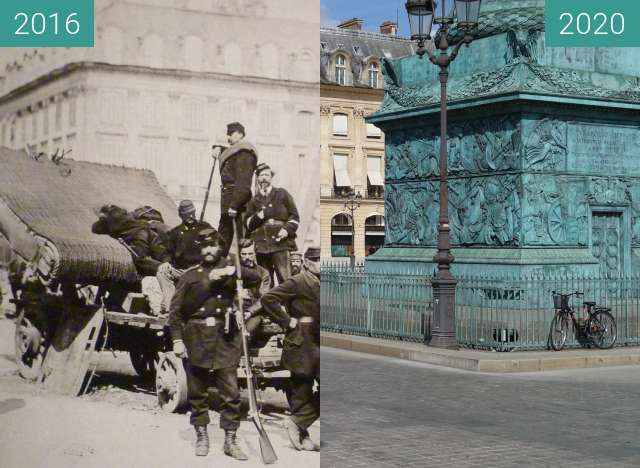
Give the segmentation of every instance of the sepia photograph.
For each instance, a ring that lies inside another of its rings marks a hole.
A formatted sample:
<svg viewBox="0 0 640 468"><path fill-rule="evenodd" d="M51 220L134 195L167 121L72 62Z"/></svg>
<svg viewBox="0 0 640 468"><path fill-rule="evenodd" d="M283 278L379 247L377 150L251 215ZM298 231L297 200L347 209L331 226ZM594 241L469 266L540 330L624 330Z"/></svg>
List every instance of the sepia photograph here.
<svg viewBox="0 0 640 468"><path fill-rule="evenodd" d="M319 110L318 38L320 9L317 0L95 0L89 14L16 9L16 38L40 40L36 46L3 43L0 52L0 466L9 468L151 466L171 468L185 466L320 466L320 430L319 363L320 295ZM46 42L46 28L57 36L92 30L92 44L64 46Z"/></svg>

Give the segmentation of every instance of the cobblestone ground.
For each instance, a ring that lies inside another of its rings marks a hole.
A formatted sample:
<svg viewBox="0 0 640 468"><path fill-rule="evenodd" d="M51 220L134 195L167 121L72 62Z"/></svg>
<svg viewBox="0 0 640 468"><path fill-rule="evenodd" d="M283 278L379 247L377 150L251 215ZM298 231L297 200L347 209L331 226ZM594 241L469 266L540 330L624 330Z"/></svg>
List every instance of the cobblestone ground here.
<svg viewBox="0 0 640 468"><path fill-rule="evenodd" d="M472 373L323 348L322 353L322 468L440 467L444 468L491 467L496 468L527 467L636 468L640 466L640 367L623 367L504 375Z"/></svg>

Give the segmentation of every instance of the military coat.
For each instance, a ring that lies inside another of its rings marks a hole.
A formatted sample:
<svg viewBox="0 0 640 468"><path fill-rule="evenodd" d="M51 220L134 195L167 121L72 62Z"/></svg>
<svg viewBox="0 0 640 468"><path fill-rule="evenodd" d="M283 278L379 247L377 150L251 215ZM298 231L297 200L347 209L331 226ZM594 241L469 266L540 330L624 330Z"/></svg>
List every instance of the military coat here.
<svg viewBox="0 0 640 468"><path fill-rule="evenodd" d="M139 274L143 276L155 276L160 264L170 261L171 257L161 239L149 226L146 221L135 219L123 210L115 207L106 216L101 218L92 225L92 232L96 234L107 234L116 239L122 239L135 253L133 261Z"/></svg>
<svg viewBox="0 0 640 468"><path fill-rule="evenodd" d="M191 224L187 224L183 223L175 227L168 232L168 242L167 249L172 257L172 264L179 269L185 269L200 263L201 257L201 246L196 242L200 231L204 229L213 229L210 224L204 221L195 221Z"/></svg>
<svg viewBox="0 0 640 468"><path fill-rule="evenodd" d="M283 188L271 187L270 191L265 194L258 192L247 205L246 224L254 242L257 253L266 254L288 250L293 251L297 250L295 240L300 218L293 197ZM276 241L279 231L284 228L289 236L280 241ZM257 213L264 212L264 217L260 218Z"/></svg>
<svg viewBox="0 0 640 468"><path fill-rule="evenodd" d="M251 198L252 194L251 190L252 186L253 174L257 165L257 152L252 144L242 140L225 150L220 157L220 172L222 185L221 196L221 213L226 213L230 208L240 212Z"/></svg>
<svg viewBox="0 0 640 468"><path fill-rule="evenodd" d="M226 334L224 330L226 312L233 309L236 284L235 275L225 276L217 280L211 280L209 276L211 270L225 268L229 264L225 259L221 259L213 265L209 266L203 264L187 270L179 280L170 306L169 323L172 339L184 341L190 364L199 367L215 369L238 367L242 352L241 337L233 316L230 321L230 333ZM242 268L243 282L247 287L253 287L260 283L259 274L249 269Z"/></svg>
<svg viewBox="0 0 640 468"><path fill-rule="evenodd" d="M261 300L263 310L286 331L287 329L282 357L282 365L294 374L319 378L320 350L320 302L319 298L320 288L320 278L305 267L300 273L291 277L265 294ZM288 329L291 317L299 319L308 318L313 321L309 323L299 322L295 329Z"/></svg>

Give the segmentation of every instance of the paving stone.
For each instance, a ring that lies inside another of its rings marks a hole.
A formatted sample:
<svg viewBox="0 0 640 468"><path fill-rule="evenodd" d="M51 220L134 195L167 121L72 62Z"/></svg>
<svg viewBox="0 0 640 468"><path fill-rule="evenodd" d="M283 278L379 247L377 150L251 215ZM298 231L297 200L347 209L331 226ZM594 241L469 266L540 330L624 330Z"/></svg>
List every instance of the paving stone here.
<svg viewBox="0 0 640 468"><path fill-rule="evenodd" d="M323 447L321 462L322 468L379 467L425 468L524 467L637 468L640 464L640 440L635 436L640 415L640 366L548 371L517 374L487 374L449 369L345 351L322 348L322 429Z"/></svg>

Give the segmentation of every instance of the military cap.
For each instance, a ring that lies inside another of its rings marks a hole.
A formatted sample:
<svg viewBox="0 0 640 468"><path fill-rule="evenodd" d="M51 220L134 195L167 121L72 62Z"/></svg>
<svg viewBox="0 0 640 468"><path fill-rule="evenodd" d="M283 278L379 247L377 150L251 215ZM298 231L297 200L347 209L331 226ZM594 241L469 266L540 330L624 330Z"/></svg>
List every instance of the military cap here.
<svg viewBox="0 0 640 468"><path fill-rule="evenodd" d="M191 200L182 200L179 205L178 211L180 216L196 212L195 206Z"/></svg>
<svg viewBox="0 0 640 468"><path fill-rule="evenodd" d="M198 232L198 238L197 243L202 246L208 246L212 245L217 246L219 243L219 236L216 230L212 228L206 228Z"/></svg>
<svg viewBox="0 0 640 468"><path fill-rule="evenodd" d="M259 163L255 171L256 176L259 176L261 172L268 170L271 172L272 176L276 174L274 172L268 164L264 163Z"/></svg>
<svg viewBox="0 0 640 468"><path fill-rule="evenodd" d="M139 219L150 221L156 221L164 223L164 220L161 213L159 211L148 205L136 208L132 213L134 218Z"/></svg>
<svg viewBox="0 0 640 468"><path fill-rule="evenodd" d="M309 259L316 260L320 258L321 251L319 246L310 246L305 252L304 257L305 259Z"/></svg>
<svg viewBox="0 0 640 468"><path fill-rule="evenodd" d="M232 122L227 125L227 135L230 135L237 131L245 135L245 129L243 125L238 122Z"/></svg>
<svg viewBox="0 0 640 468"><path fill-rule="evenodd" d="M302 252L297 252L297 251L295 252L290 252L290 260L299 259L300 261L303 257L303 256Z"/></svg>

